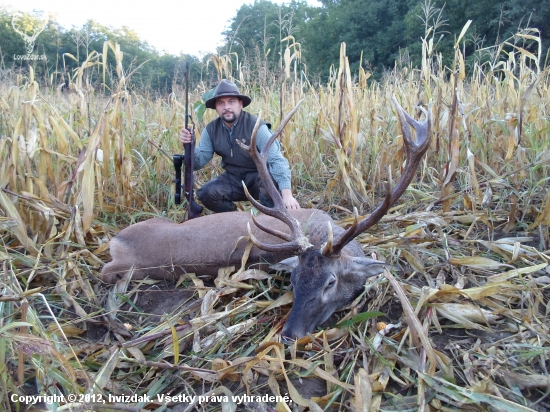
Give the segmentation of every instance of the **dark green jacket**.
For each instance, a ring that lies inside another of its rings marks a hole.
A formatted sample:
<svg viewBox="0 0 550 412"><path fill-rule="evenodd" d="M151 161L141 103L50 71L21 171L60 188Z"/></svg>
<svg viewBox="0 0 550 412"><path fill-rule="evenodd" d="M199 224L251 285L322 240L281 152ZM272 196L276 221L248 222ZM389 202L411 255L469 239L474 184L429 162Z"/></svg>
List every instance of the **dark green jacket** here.
<svg viewBox="0 0 550 412"><path fill-rule="evenodd" d="M225 125L221 117L207 124L206 129L211 140L214 150L222 159L222 166L227 172L240 178L244 178L247 173L257 171L257 168L251 156L236 143L237 139L249 146L251 137L257 118L244 110L236 123L230 131ZM266 124L265 122L261 121L261 125Z"/></svg>

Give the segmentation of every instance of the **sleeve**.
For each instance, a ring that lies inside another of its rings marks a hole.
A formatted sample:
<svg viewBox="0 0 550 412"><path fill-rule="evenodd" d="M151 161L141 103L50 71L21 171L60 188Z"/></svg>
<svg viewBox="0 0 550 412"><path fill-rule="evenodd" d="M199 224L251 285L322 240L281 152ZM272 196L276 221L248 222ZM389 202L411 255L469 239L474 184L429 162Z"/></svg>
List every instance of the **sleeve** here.
<svg viewBox="0 0 550 412"><path fill-rule="evenodd" d="M214 153L214 149L209 135L206 128L205 128L201 134L201 138L198 144L195 148L194 165L194 170L198 170L205 166L212 158Z"/></svg>
<svg viewBox="0 0 550 412"><path fill-rule="evenodd" d="M286 189L291 189L291 173L288 160L282 155L280 142L276 139L270 149L267 161L270 173L278 185L279 190ZM267 125L263 125L258 129L257 140L257 147L260 152L272 135L271 131L268 129Z"/></svg>

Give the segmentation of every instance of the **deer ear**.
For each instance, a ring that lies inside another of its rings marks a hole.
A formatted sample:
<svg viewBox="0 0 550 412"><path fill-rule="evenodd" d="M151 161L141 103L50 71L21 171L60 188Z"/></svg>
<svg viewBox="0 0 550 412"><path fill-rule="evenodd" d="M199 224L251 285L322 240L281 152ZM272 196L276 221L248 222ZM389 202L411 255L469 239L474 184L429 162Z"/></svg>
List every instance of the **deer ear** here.
<svg viewBox="0 0 550 412"><path fill-rule="evenodd" d="M351 259L352 263L352 270L359 273L364 277L371 277L379 275L383 272L384 267L390 267L390 265L386 263L376 260L368 258L359 257L355 257Z"/></svg>
<svg viewBox="0 0 550 412"><path fill-rule="evenodd" d="M274 270L290 272L298 265L298 260L299 262L298 256L295 256L288 258L270 266L270 268Z"/></svg>

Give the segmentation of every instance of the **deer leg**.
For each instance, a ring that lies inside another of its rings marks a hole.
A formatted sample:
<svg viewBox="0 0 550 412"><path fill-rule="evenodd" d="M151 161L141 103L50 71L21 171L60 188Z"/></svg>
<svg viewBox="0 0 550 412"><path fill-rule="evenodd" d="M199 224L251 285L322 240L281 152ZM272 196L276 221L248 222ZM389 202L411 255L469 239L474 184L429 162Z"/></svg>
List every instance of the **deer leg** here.
<svg viewBox="0 0 550 412"><path fill-rule="evenodd" d="M146 268L130 267L129 269L127 264L115 264L111 263L105 265L101 272L100 277L104 282L113 284L124 277L127 272L133 271L132 280L140 280L148 277L152 279L158 279L172 281L176 281L184 271L179 266L171 267L169 264L162 267L154 267Z"/></svg>

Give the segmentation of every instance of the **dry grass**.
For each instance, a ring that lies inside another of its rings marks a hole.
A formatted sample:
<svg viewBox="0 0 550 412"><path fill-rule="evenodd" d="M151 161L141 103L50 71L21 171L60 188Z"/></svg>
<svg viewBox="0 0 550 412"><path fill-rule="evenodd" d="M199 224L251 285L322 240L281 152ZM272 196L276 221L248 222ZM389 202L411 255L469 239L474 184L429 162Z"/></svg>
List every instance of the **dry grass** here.
<svg viewBox="0 0 550 412"><path fill-rule="evenodd" d="M433 144L413 185L377 227L358 238L366 251L394 264L392 270L369 283L354 304L331 319L329 328L286 347L277 336L291 301L288 278L247 272L235 274L222 268L214 281L190 276L173 285L147 281L102 285L96 278L102 264L109 260L107 242L120 228L158 214L181 221L184 209L173 207L172 162L161 151L171 154L180 150L176 135L182 120L181 93L164 100L151 100L127 91L121 70L118 89L104 96L86 85L86 69L102 62L98 56L80 69L69 92L42 90L32 75L0 83L0 225L2 232L0 294L0 398L3 411L26 410L11 399L11 395L82 394L73 404L61 403L57 410L108 410L107 405L80 402L111 394L149 395L151 402L110 402L117 410L245 410L245 404L232 403L231 395L287 394L293 402L270 405L276 410L494 410L505 411L550 409L548 301L550 197L547 180L550 159L548 107L550 80L526 51L503 56L491 66L475 67L470 78L461 69L461 55L456 53L456 74L449 75L428 53L421 71L398 68L379 84L353 83L343 49L341 63L328 86L315 89L304 83L285 82L282 95L264 88L242 91L253 94L252 114L261 110L267 120L278 124L281 100L285 114L299 99L306 99L282 138L302 206L324 208L348 224L353 204L365 215L382 196L387 185L398 177L402 163L401 140L390 102L393 93L407 110L431 100L434 117ZM226 395L228 401L162 405L156 394ZM220 170L218 165L196 175L199 186ZM370 318L364 311L386 313ZM191 102L206 90L197 88ZM259 404L253 410L273 410ZM214 115L210 112L198 130Z"/></svg>

